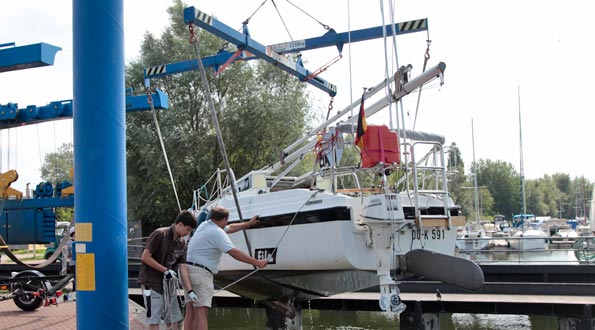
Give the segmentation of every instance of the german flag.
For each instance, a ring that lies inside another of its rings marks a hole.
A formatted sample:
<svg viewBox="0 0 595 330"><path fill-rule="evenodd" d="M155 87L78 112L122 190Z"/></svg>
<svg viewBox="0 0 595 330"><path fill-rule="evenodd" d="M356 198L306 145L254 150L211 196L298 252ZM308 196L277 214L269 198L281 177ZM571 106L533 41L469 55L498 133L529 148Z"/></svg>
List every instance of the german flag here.
<svg viewBox="0 0 595 330"><path fill-rule="evenodd" d="M367 129L367 125L365 115L364 104L364 100L365 90L362 94L361 102L359 111L357 128L355 141L357 146L361 149L362 151L364 142L363 141L363 136L365 133Z"/></svg>

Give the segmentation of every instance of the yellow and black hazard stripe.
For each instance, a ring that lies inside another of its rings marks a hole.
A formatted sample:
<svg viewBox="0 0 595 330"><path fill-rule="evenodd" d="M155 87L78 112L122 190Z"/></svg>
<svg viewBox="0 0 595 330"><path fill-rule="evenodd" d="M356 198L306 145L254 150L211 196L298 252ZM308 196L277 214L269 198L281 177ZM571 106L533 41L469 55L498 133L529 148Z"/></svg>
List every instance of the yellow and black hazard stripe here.
<svg viewBox="0 0 595 330"><path fill-rule="evenodd" d="M147 69L146 70L146 76L148 77L152 76L166 73L166 65L160 65L158 66L151 67Z"/></svg>
<svg viewBox="0 0 595 330"><path fill-rule="evenodd" d="M426 30L427 28L427 18L423 19L413 20L412 21L404 22L398 24L399 28L399 31L403 32L417 30Z"/></svg>
<svg viewBox="0 0 595 330"><path fill-rule="evenodd" d="M198 10L197 11L196 18L201 21L209 25L212 25L212 17L209 15L205 13Z"/></svg>

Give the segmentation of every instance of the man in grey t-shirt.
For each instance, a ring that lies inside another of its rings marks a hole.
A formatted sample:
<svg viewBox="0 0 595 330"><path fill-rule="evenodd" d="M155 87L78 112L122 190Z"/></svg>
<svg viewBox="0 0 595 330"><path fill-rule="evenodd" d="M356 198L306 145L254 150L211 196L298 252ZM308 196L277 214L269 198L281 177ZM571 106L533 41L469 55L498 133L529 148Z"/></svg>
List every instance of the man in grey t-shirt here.
<svg viewBox="0 0 595 330"><path fill-rule="evenodd" d="M249 228L257 222L258 217L254 216L248 221L228 225L229 211L221 206L216 206L210 211L211 219L202 223L189 241L186 260L192 289L198 295L198 301L193 303L191 308L187 308L184 323L184 329L191 330L208 330L208 310L211 306L212 298L214 292L213 277L218 271L222 254L227 253L237 260L261 268L266 266L268 260L258 260L236 248L227 235L235 232Z"/></svg>

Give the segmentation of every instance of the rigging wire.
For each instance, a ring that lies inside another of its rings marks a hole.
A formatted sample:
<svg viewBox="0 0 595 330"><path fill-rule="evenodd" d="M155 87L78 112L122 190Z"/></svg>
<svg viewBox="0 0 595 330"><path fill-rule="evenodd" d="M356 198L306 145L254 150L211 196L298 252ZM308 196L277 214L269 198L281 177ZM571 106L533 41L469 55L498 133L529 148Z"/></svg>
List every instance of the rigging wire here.
<svg viewBox="0 0 595 330"><path fill-rule="evenodd" d="M42 156L41 147L40 138L39 129L39 125L35 125L36 129L37 138L37 142L39 158L39 167L41 170L42 166Z"/></svg>
<svg viewBox="0 0 595 330"><path fill-rule="evenodd" d="M389 71L388 73L389 67L388 55L387 42L387 34L385 21L384 4L384 0L380 0L380 8L382 24L383 44L384 50L385 70L385 95L390 101L391 97L391 92L389 78ZM389 120L390 128L393 129L392 108L392 102L388 102L389 114ZM397 60L397 66L398 68L398 58Z"/></svg>
<svg viewBox="0 0 595 330"><path fill-rule="evenodd" d="M226 168L230 186L234 199L239 220L242 221L243 219L239 202L237 185L235 177L230 165L218 120L217 113L212 98L208 80L206 75L206 71L202 62L198 46L198 39L194 30L194 26L191 22L189 25L190 38L195 54L202 82L203 86L203 92L209 106L214 128L215 128L217 140ZM246 230L242 230L248 251L249 254L252 258L252 251L250 242L247 235Z"/></svg>
<svg viewBox="0 0 595 330"><path fill-rule="evenodd" d="M430 58L430 52L429 54L431 41L429 37L429 28L427 31L427 37L428 35L427 42L427 46L426 51L424 55L424 62L422 72L425 72L426 70L427 63ZM423 85L419 87L419 91L418 96L417 103L415 111L414 120L412 129L415 130L415 129L417 118L420 102L421 94L423 86Z"/></svg>
<svg viewBox="0 0 595 330"><path fill-rule="evenodd" d="M264 5L267 1L268 0L264 0L257 8L248 18L244 20L243 25L247 25L249 22L253 17Z"/></svg>
<svg viewBox="0 0 595 330"><path fill-rule="evenodd" d="M294 40L287 26L285 21L280 12L274 0L271 0L272 3L283 25L291 41L293 41Z"/></svg>
<svg viewBox="0 0 595 330"><path fill-rule="evenodd" d="M347 4L348 14L348 55L349 61L348 59L349 79L349 94L350 104L354 103L353 102L353 85L352 62L351 39L351 19L350 0L348 0ZM353 117L353 109L355 108L351 108L350 113L350 117ZM353 126L352 128L352 134L353 132Z"/></svg>
<svg viewBox="0 0 595 330"><path fill-rule="evenodd" d="M18 128L16 129L15 130L15 152L14 159L15 157L14 163L14 167L15 169L18 168L18 149L19 151L18 144L18 140L19 132Z"/></svg>
<svg viewBox="0 0 595 330"><path fill-rule="evenodd" d="M328 30L331 28L326 24L322 23L321 21L317 19L307 12L290 1L288 0L286 0L286 1L300 11L306 15L311 18L319 24L326 30Z"/></svg>
<svg viewBox="0 0 595 330"><path fill-rule="evenodd" d="M403 100L404 99L400 98L397 104L396 115L396 120L397 126L398 136L403 136L403 141L407 141L407 133L405 125L405 118L404 111ZM396 65L399 71L400 68L398 60L398 53L397 48L396 34L395 29L391 29L393 30L392 41L393 39L393 47ZM395 10L393 2L389 1L389 5L390 17L391 23L394 28L395 22ZM410 173L406 168L405 173L405 180L406 182L405 187L407 192L407 196L411 196L409 189L410 185L409 183L410 177ZM405 143L403 152L404 160L404 164L409 164L409 152L406 150L407 146ZM403 81L395 81L395 85L402 86ZM402 73L399 77L403 78ZM398 117L400 112L401 118Z"/></svg>
<svg viewBox="0 0 595 330"><path fill-rule="evenodd" d="M10 138L11 134L11 130L9 127L7 134L7 170L10 169L10 160L11 144L11 140Z"/></svg>
<svg viewBox="0 0 595 330"><path fill-rule="evenodd" d="M163 152L164 158L168 171L178 206L180 212L182 210L177 191L174 178L172 173L167 154L163 139L160 128L153 102L150 88L147 88L147 102L149 103L152 113L157 132L160 144Z"/></svg>

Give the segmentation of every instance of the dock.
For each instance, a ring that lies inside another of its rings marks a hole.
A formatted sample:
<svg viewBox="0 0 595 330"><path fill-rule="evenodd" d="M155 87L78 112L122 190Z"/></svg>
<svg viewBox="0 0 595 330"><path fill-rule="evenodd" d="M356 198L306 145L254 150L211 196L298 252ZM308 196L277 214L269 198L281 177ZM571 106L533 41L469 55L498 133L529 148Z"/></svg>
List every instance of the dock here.
<svg viewBox="0 0 595 330"><path fill-rule="evenodd" d="M581 326L594 321L595 291L595 265L589 264L486 264L481 266L485 279L484 287L479 292L468 292L441 282L421 279L402 282L399 285L401 301L408 306L401 319L428 316L436 317L441 313L540 315L554 315L558 317L561 330L573 328L562 324L582 324L574 329L593 329ZM0 329L76 329L76 302L67 302L55 306L43 307L33 312L23 312L9 299L0 303ZM331 310L380 311L378 300L380 296L378 288L373 287L364 291L340 294L304 302L299 307L304 309ZM144 315L141 292L136 282L139 265L131 263L129 267L129 293L130 329L143 329ZM225 291L216 293L212 307L265 308L257 301L241 297ZM10 271L22 270L23 266L6 264L0 264L0 275L8 275ZM42 271L48 275L60 271L57 264L48 267ZM401 329L409 329L406 325L401 324Z"/></svg>
<svg viewBox="0 0 595 330"><path fill-rule="evenodd" d="M38 330L36 329L53 330L76 330L76 301L60 303L59 304L46 307L42 307L32 312L25 312L18 308L11 299L0 302L0 329ZM129 330L142 330L145 328L144 323L144 308L133 301L129 299Z"/></svg>

